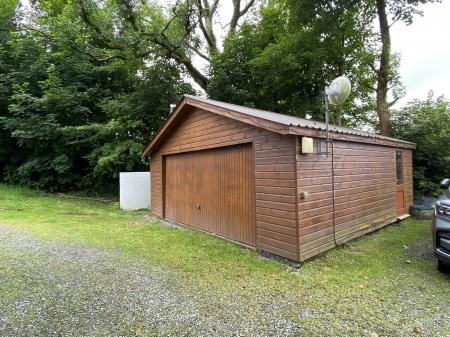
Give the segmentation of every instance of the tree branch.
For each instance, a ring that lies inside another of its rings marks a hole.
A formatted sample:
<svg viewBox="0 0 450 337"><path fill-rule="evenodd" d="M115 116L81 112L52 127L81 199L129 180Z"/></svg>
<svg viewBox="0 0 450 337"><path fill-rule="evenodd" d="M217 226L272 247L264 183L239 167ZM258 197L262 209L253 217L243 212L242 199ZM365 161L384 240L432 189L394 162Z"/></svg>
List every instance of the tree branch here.
<svg viewBox="0 0 450 337"><path fill-rule="evenodd" d="M232 0L233 2L233 12L229 25L229 34L235 32L239 18L240 12L240 8L241 0Z"/></svg>
<svg viewBox="0 0 450 337"><path fill-rule="evenodd" d="M169 20L168 21L161 32L161 33L163 36L165 32L169 27L174 20L180 16L178 14L174 14L174 16Z"/></svg>
<svg viewBox="0 0 450 337"><path fill-rule="evenodd" d="M396 103L403 97L400 96L398 97L397 97L392 101L389 103L388 104L389 108L391 107Z"/></svg>
<svg viewBox="0 0 450 337"><path fill-rule="evenodd" d="M379 68L378 70L372 62L369 62L368 64L371 69L377 74L379 73Z"/></svg>
<svg viewBox="0 0 450 337"><path fill-rule="evenodd" d="M131 4L128 0L119 0L124 7L124 19L130 23L131 28L141 36L148 38L148 41L159 47L165 52L167 56L185 68L187 72L200 87L206 90L208 82L208 78L198 69L194 65L192 61L186 53L186 49L183 46L185 40L191 34L193 27L187 27L185 35L174 45L165 34L170 25L177 16L177 13L168 21L162 31L155 33L149 32L145 32L142 26L140 26ZM88 26L93 29L97 38L98 47L103 48L121 50L131 49L136 57L144 57L149 55L154 51L150 48L141 53L136 52L137 46L140 41L139 39L134 43L122 45L115 45L109 38L105 37L100 27L95 24L91 19L88 11L84 4L84 0L77 0L80 8L80 15L84 23ZM115 55L104 59L96 59L99 61L106 61L115 58L124 58L124 56ZM90 57L96 57L91 54Z"/></svg>
<svg viewBox="0 0 450 337"><path fill-rule="evenodd" d="M97 57L91 53L87 51L81 50L77 48L74 49L77 50L77 51L86 55L92 59L90 60L96 63L105 63L113 60L116 59L126 60L126 58L124 56L120 55L115 55L104 58L101 58L101 59Z"/></svg>
<svg viewBox="0 0 450 337"><path fill-rule="evenodd" d="M75 44L71 44L70 47L73 50L79 53L83 54L87 56L91 59L91 61L98 63L105 63L110 61L114 59L119 59L126 60L124 59L126 58L121 55L114 55L103 58L98 58L100 57L96 56L88 51L77 48ZM29 25L26 24L22 26L28 30L36 34L49 40L54 40L55 38L56 37L43 31L35 28Z"/></svg>
<svg viewBox="0 0 450 337"><path fill-rule="evenodd" d="M253 6L256 1L257 0L249 0L249 1L245 7L241 10L241 0L232 0L233 4L233 12L229 25L229 33L231 33L235 32L238 24L239 19L248 12L249 9Z"/></svg>
<svg viewBox="0 0 450 337"><path fill-rule="evenodd" d="M192 46L187 46L188 48L194 52L199 56L205 60L209 62L212 60L206 55L199 50L199 49Z"/></svg>
<svg viewBox="0 0 450 337"><path fill-rule="evenodd" d="M215 0L212 6L211 7L211 13L214 14L215 14L216 11L220 0Z"/></svg>
<svg viewBox="0 0 450 337"><path fill-rule="evenodd" d="M204 5L202 4L202 0L197 0L197 6L199 14L198 21L200 28L205 39L207 43L211 53L217 52L217 43L216 38L214 34L212 20L217 7L218 1L216 1L210 9L209 5L208 0L203 1Z"/></svg>
<svg viewBox="0 0 450 337"><path fill-rule="evenodd" d="M257 0L250 0L247 4L241 12L240 10L239 16L241 17L247 13L248 11L253 5L256 1Z"/></svg>
<svg viewBox="0 0 450 337"><path fill-rule="evenodd" d="M208 78L198 69L194 65L192 61L186 55L182 48L181 50L181 45L177 46L172 45L167 39L162 40L155 34L150 33L142 32L142 35L148 36L152 42L162 48L166 53L167 57L172 59L179 64L184 66L188 73L192 78L202 89L206 90L208 83Z"/></svg>
<svg viewBox="0 0 450 337"><path fill-rule="evenodd" d="M54 36L50 34L38 29L31 26L27 24L23 24L23 27L31 32L33 32L40 36L50 40L54 38Z"/></svg>

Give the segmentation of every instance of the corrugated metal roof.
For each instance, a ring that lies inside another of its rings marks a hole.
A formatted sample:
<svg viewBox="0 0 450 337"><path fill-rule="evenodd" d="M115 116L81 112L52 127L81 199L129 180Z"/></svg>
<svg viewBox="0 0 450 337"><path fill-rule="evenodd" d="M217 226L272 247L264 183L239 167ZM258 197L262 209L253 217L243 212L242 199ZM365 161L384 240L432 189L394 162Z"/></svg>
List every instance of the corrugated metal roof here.
<svg viewBox="0 0 450 337"><path fill-rule="evenodd" d="M190 95L184 95L188 98L219 107L251 116L263 119L284 125L305 128L314 129L324 131L326 130L326 124L324 123L294 116L257 109L237 105ZM350 128L335 126L330 124L329 130L332 132L346 134L392 141L413 145L413 143L390 137L388 137L373 133Z"/></svg>

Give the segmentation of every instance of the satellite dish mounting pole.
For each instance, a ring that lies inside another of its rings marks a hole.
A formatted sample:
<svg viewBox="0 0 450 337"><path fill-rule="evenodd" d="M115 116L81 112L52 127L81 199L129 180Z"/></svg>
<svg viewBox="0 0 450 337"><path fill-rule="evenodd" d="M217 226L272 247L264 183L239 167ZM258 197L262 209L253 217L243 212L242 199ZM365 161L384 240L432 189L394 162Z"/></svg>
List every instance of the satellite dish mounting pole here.
<svg viewBox="0 0 450 337"><path fill-rule="evenodd" d="M328 92L328 88L326 87L324 91L324 100L325 114L326 132L326 153L328 159L329 149L329 116L328 97L327 99Z"/></svg>
<svg viewBox="0 0 450 337"><path fill-rule="evenodd" d="M329 145L330 141L329 132L329 110L328 103L336 106L340 109L341 104L347 99L350 93L351 89L351 84L348 78L344 76L340 76L332 81L329 86L326 86L324 92L324 104L326 127L326 143L327 159L329 155ZM335 245L337 246L336 233L336 222L335 220L336 204L335 200L336 196L335 190L334 167L334 148L332 145L331 172L331 180L333 200L333 237Z"/></svg>

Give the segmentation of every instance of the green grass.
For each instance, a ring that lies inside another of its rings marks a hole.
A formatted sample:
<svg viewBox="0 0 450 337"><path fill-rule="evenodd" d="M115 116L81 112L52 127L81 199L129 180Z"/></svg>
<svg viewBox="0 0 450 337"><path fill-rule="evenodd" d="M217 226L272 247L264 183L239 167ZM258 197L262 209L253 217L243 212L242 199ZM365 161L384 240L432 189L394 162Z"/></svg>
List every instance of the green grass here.
<svg viewBox="0 0 450 337"><path fill-rule="evenodd" d="M256 253L198 231L161 225L158 221L151 221L144 218L146 211L121 211L117 202L107 204L77 199L68 199L55 195L18 187L13 187L0 184L0 222L28 230L37 237L44 239L66 240L96 246L102 248L111 248L118 249L125 253L144 257L156 264L193 274L200 273L206 270L222 270L228 274L235 274L236 269L243 269L247 273L252 271L267 272L275 272L286 268L274 262L269 262L259 257ZM71 215L67 213L80 213L89 215Z"/></svg>
<svg viewBox="0 0 450 337"><path fill-rule="evenodd" d="M437 295L448 292L449 277L436 271L430 245L430 223L425 221L406 220L399 225L392 225L333 250L324 256L307 261L298 270L276 261L263 258L253 251L193 230L164 226L157 222L144 219L145 212L129 212L119 211L117 203L106 204L62 197L22 188L0 185L0 222L28 231L37 238L68 241L108 249L116 249L130 255L142 257L150 263L172 270L180 276L185 287L238 296L250 306L256 304L255 294L264 293L288 300L295 309L290 318L299 324L304 324L310 336L328 331L323 322L337 329L342 329L343 335L356 335L377 330L381 335L401 331L401 336L416 330L426 335L443 314L444 323L432 332L441 335L450 335L449 316L450 301L446 295L443 300ZM64 215L77 212L92 214L82 216ZM420 309L421 320L417 321L415 309ZM303 316L297 313L301 310L311 314Z"/></svg>

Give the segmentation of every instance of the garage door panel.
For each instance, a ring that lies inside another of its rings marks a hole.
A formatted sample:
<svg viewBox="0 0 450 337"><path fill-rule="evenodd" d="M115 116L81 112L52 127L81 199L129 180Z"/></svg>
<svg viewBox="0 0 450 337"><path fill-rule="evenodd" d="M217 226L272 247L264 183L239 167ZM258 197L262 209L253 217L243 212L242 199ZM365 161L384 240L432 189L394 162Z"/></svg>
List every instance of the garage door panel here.
<svg viewBox="0 0 450 337"><path fill-rule="evenodd" d="M208 150L166 156L165 167L165 217L171 220L186 224L200 229L250 245L255 245L255 215L253 164L253 152L251 144Z"/></svg>

